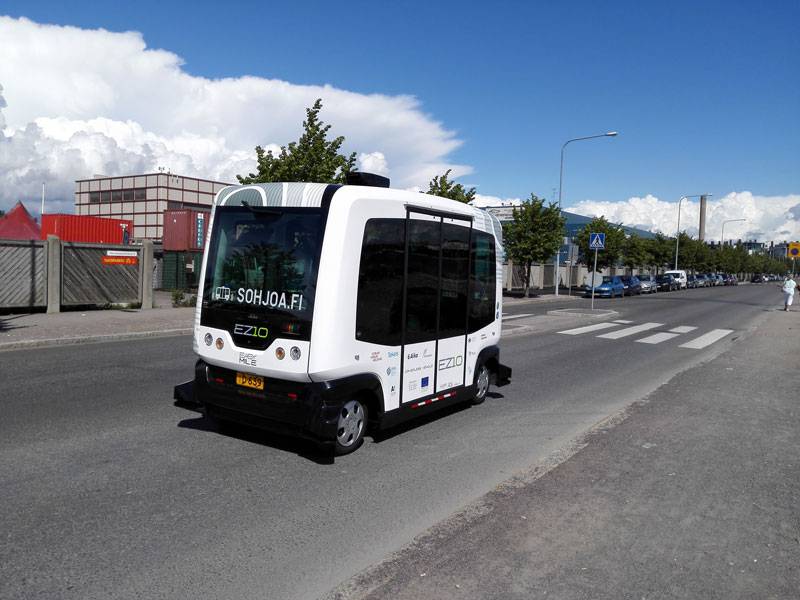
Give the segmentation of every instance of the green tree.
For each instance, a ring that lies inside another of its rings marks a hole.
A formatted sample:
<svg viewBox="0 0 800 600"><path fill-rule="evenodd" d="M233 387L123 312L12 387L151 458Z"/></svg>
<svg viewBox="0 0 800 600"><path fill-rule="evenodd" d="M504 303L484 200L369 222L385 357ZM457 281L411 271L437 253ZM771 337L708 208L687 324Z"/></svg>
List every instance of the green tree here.
<svg viewBox="0 0 800 600"><path fill-rule="evenodd" d="M602 216L595 218L576 234L575 241L579 248L582 259L590 269L594 264L594 250L589 248L589 239L590 233L598 232L605 233L605 248L599 251L597 257L597 268L601 269L616 264L623 254L626 238L624 231L620 225L611 223Z"/></svg>
<svg viewBox="0 0 800 600"><path fill-rule="evenodd" d="M429 188L427 192L429 194L454 200L464 203L468 203L474 199L476 191L474 187L467 189L461 184L448 179L449 175L453 169L448 169L442 176L434 176L429 183Z"/></svg>
<svg viewBox="0 0 800 600"><path fill-rule="evenodd" d="M626 266L631 269L637 268L642 269L645 265L649 265L652 261L652 257L648 249L645 239L635 234L632 234L626 238L623 248L623 261Z"/></svg>
<svg viewBox="0 0 800 600"><path fill-rule="evenodd" d="M277 157L271 150L266 151L260 146L256 146L257 164L257 173L251 173L247 176L236 175L241 184L275 182L279 181L294 182L344 183L346 174L354 169L356 161L356 152L351 153L348 157L339 153L345 139L343 135L329 140L328 135L331 125L324 124L318 116L322 107L322 99L317 99L311 108L306 109L306 119L303 123L303 132L299 140L282 147Z"/></svg>
<svg viewBox="0 0 800 600"><path fill-rule="evenodd" d="M673 267L675 240L659 232L652 238L647 240L647 246L652 258L652 263L658 273L660 269L666 266Z"/></svg>
<svg viewBox="0 0 800 600"><path fill-rule="evenodd" d="M504 226L504 244L506 252L513 262L524 267L524 275L525 297L529 295L531 265L543 262L554 256L562 243L565 221L558 206L554 203L545 204L543 200L532 193L529 200L513 210L513 220Z"/></svg>

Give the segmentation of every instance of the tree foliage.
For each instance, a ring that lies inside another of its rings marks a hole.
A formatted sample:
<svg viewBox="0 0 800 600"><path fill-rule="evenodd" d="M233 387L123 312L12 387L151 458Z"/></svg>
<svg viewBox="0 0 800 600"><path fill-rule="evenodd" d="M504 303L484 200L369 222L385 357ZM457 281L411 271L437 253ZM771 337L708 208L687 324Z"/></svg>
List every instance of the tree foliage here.
<svg viewBox="0 0 800 600"><path fill-rule="evenodd" d="M461 184L448 179L452 169L448 169L442 176L434 176L429 183L429 188L427 192L429 194L454 200L464 203L468 203L474 199L476 191L474 187L467 189Z"/></svg>
<svg viewBox="0 0 800 600"><path fill-rule="evenodd" d="M602 216L593 218L591 222L582 228L575 237L575 241L579 248L583 262L591 269L594 264L594 250L589 248L589 241L590 233L598 232L605 233L605 249L598 252L597 261L598 269L612 266L622 257L626 240L625 233L621 226L611 223Z"/></svg>
<svg viewBox="0 0 800 600"><path fill-rule="evenodd" d="M652 255L649 250L649 245L645 239L635 234L631 234L625 241L623 248L623 261L626 266L631 269L642 269L646 266L652 264Z"/></svg>
<svg viewBox="0 0 800 600"><path fill-rule="evenodd" d="M257 164L257 172L245 176L237 175L238 181L243 184L275 182L299 182L344 183L346 174L354 169L356 161L355 151L348 156L339 153L345 139L342 135L329 141L328 136L331 125L327 125L318 117L322 107L322 99L317 99L312 107L306 109L306 119L303 123L303 132L299 140L282 147L277 157L270 149L266 151L260 146L256 146Z"/></svg>
<svg viewBox="0 0 800 600"><path fill-rule="evenodd" d="M556 254L563 241L565 219L561 214L559 207L554 203L545 204L543 200L532 193L529 200L513 210L513 220L504 226L504 242L505 250L514 263L524 267L524 277L525 297L529 295L531 265L545 261Z"/></svg>

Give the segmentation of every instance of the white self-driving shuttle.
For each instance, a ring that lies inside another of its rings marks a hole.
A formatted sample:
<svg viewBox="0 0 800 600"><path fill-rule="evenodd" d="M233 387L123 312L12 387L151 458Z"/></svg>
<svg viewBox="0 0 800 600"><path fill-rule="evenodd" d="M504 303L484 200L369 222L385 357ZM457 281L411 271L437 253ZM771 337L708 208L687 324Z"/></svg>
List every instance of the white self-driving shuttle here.
<svg viewBox="0 0 800 600"><path fill-rule="evenodd" d="M192 393L209 418L295 433L332 446L337 455L357 449L369 425L382 429L439 407L462 401L483 402L490 383L504 385L512 373L498 361L502 306L502 229L497 219L485 211L454 201L420 193L388 189L388 179L358 172L351 175L347 185L303 183L272 183L226 187L217 194L210 218L209 235L203 259L193 337L193 349L198 355Z"/></svg>

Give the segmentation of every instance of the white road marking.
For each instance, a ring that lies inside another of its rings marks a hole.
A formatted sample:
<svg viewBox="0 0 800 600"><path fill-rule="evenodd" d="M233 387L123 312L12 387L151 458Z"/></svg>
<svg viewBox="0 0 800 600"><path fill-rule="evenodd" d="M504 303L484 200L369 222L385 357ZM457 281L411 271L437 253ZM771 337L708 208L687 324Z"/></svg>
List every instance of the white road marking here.
<svg viewBox="0 0 800 600"><path fill-rule="evenodd" d="M649 322L651 323L646 323L599 335L596 337L607 339L618 339L629 336L652 329L664 326L660 323Z"/></svg>
<svg viewBox="0 0 800 600"><path fill-rule="evenodd" d="M730 334L733 333L733 330L723 329L715 329L707 333L686 343L680 345L681 348L701 349L710 345Z"/></svg>
<svg viewBox="0 0 800 600"><path fill-rule="evenodd" d="M612 322L620 324L629 324L633 323L633 321L627 320L615 320Z"/></svg>
<svg viewBox="0 0 800 600"><path fill-rule="evenodd" d="M596 324L568 330L557 332L561 334L572 335L577 335L610 328L618 326L614 323L605 322Z"/></svg>
<svg viewBox="0 0 800 600"><path fill-rule="evenodd" d="M516 314L514 315L510 315L504 316L503 315L502 320L509 320L521 318L531 316L535 316L532 314Z"/></svg>
<svg viewBox="0 0 800 600"><path fill-rule="evenodd" d="M691 326L680 326L669 330L670 332L680 334L684 333L688 333L697 329L697 327Z"/></svg>
<svg viewBox="0 0 800 600"><path fill-rule="evenodd" d="M658 344L678 336L680 334L674 333L668 333L661 332L652 335L641 339L636 340L637 343L654 344Z"/></svg>

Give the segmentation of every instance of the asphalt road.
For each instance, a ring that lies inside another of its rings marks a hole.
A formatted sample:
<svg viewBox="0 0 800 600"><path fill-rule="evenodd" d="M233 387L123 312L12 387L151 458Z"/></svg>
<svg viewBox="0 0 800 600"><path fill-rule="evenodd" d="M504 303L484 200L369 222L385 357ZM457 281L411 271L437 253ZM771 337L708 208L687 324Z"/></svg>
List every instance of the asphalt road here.
<svg viewBox="0 0 800 600"><path fill-rule="evenodd" d="M764 285L689 291L612 301L621 322L599 331L571 335L550 331L508 338L502 345L503 360L515 369L513 383L478 407L455 410L402 429L333 463L304 444L247 431L225 436L210 428L202 417L172 405L171 386L190 377L193 361L188 338L169 338L8 352L0 354L0 380L5 393L0 401L0 483L4 509L0 515L0 597L119 598L150 597L191 598L313 598L408 543L418 534L519 471L551 456L594 424L649 393L679 373L726 350L780 301L778 290ZM731 331L702 349L680 346L717 330ZM660 343L636 342L657 333L675 336ZM633 327L646 327L635 334L597 337ZM527 312L514 307L517 315L543 310L532 302ZM509 321L509 329L526 321L526 317Z"/></svg>

